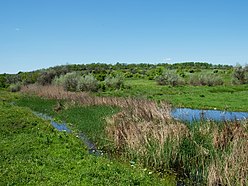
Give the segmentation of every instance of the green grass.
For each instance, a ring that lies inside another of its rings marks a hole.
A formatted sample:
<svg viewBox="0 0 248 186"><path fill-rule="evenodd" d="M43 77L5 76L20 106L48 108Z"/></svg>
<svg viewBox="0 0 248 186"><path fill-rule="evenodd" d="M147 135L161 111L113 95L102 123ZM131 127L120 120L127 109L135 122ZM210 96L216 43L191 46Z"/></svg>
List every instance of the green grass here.
<svg viewBox="0 0 248 186"><path fill-rule="evenodd" d="M103 157L96 157L88 154L88 153L80 140L71 134L63 132L59 132L52 127L49 123L35 116L30 109L16 106L8 104L7 101L0 101L0 171L1 185L89 185L171 185L175 185L172 179L166 178L159 178L154 174L150 174L146 171L137 167L133 167L113 161L108 160ZM1 100L11 97L7 93L0 92ZM52 103L47 100L48 104L51 108Z"/></svg>
<svg viewBox="0 0 248 186"><path fill-rule="evenodd" d="M216 86L212 87L204 86L188 86L190 85L174 87L168 86L158 86L154 80L134 79L130 79L125 82L130 88L130 89L102 92L97 95L104 96L123 96L127 97L130 96L135 97L139 97L151 99L159 101L163 100L168 102L177 107L182 107L204 109L214 109L234 111L248 111L248 105L244 103L248 103L248 85L236 85Z"/></svg>
<svg viewBox="0 0 248 186"><path fill-rule="evenodd" d="M58 112L58 117L62 120L71 123L73 127L80 131L83 131L90 139L96 143L98 147L104 145L106 140L105 131L104 132L106 122L104 121L105 117L112 115L118 111L118 110L119 109L108 106L91 106L83 107L78 106L68 109L64 110L59 113Z"/></svg>
<svg viewBox="0 0 248 186"><path fill-rule="evenodd" d="M58 101L56 100L41 98L40 98L36 96L20 96L19 99L15 100L14 103L15 104L19 106L25 107L29 107L31 110L42 113L47 114L51 116L56 116L57 113L54 110L55 106Z"/></svg>
<svg viewBox="0 0 248 186"><path fill-rule="evenodd" d="M105 126L105 117L112 115L118 111L119 109L115 107L98 105L100 106L81 106L73 105L68 107L70 108L65 108L58 112L55 112L54 109L58 102L57 100L49 99L45 99L35 96L22 96L14 103L23 107L28 107L34 111L47 114L62 122L65 122L74 130L83 132L85 134L100 147L100 146L104 146L106 138L104 130ZM58 101L62 102L62 107L66 107L67 103L65 101Z"/></svg>

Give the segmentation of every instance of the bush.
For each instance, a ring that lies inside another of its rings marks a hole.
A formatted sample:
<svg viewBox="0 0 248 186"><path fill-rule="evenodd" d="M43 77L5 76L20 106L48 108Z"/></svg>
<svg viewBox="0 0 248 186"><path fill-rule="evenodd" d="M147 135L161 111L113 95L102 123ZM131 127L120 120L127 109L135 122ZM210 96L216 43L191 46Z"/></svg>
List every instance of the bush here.
<svg viewBox="0 0 248 186"><path fill-rule="evenodd" d="M7 82L6 81L6 75L4 74L0 74L0 88L7 88L8 86Z"/></svg>
<svg viewBox="0 0 248 186"><path fill-rule="evenodd" d="M130 72L125 72L124 75L125 78L132 78L133 76L134 75Z"/></svg>
<svg viewBox="0 0 248 186"><path fill-rule="evenodd" d="M64 79L64 75L60 76L61 77L57 76L53 79L52 84L55 85L59 86L63 86Z"/></svg>
<svg viewBox="0 0 248 186"><path fill-rule="evenodd" d="M77 89L81 91L86 91L97 92L99 88L99 83L95 77L91 74L89 75L84 76L86 77L80 77L80 80L79 78Z"/></svg>
<svg viewBox="0 0 248 186"><path fill-rule="evenodd" d="M105 82L106 87L112 89L119 89L124 87L124 81L122 76L118 75L115 77L107 77L104 82Z"/></svg>
<svg viewBox="0 0 248 186"><path fill-rule="evenodd" d="M63 87L65 90L70 91L77 91L77 89L79 82L80 78L80 74L79 74L75 72L71 72L73 73L68 73L63 77L63 76L61 77L64 78L64 80L62 79Z"/></svg>
<svg viewBox="0 0 248 186"><path fill-rule="evenodd" d="M90 75L82 76L79 73L75 72L71 72L73 73L68 73L65 75L59 77L55 77L53 81L53 84L56 85L63 86L64 90L69 91L90 91L94 92L98 91L99 87L99 83L97 79L91 74Z"/></svg>
<svg viewBox="0 0 248 186"><path fill-rule="evenodd" d="M210 86L223 85L224 82L223 81L219 76L212 74L195 74L190 77L189 83L194 86Z"/></svg>
<svg viewBox="0 0 248 186"><path fill-rule="evenodd" d="M54 79L56 75L56 71L54 70L48 70L50 71L45 71L41 73L39 77L37 79L37 83L41 85L46 85L51 84L53 79Z"/></svg>
<svg viewBox="0 0 248 186"><path fill-rule="evenodd" d="M69 91L77 91L77 88L80 77L80 74L79 74L75 72L71 72L73 73L68 73L59 77L56 76L54 79L52 83L55 85L62 86L63 86L64 90Z"/></svg>
<svg viewBox="0 0 248 186"><path fill-rule="evenodd" d="M106 79L106 74L104 73L98 73L100 74L96 74L95 77L98 81L104 81L105 77Z"/></svg>
<svg viewBox="0 0 248 186"><path fill-rule="evenodd" d="M159 85L168 85L175 86L184 84L183 79L180 78L176 73L169 71L165 71L162 75L157 77L156 80Z"/></svg>
<svg viewBox="0 0 248 186"><path fill-rule="evenodd" d="M248 65L247 65L244 67L243 67L239 65L237 65L234 69L234 71L232 75L233 76L232 83L235 84L247 84L248 82Z"/></svg>
<svg viewBox="0 0 248 186"><path fill-rule="evenodd" d="M17 92L21 90L21 84L12 84L9 86L9 90L12 92Z"/></svg>

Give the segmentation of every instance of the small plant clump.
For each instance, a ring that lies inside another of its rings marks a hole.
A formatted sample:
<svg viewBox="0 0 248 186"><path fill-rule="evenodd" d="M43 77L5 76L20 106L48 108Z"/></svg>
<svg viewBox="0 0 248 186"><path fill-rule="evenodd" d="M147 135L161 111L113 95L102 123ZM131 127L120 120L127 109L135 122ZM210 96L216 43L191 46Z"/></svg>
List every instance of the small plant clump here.
<svg viewBox="0 0 248 186"><path fill-rule="evenodd" d="M47 70L49 71L45 71L41 72L40 76L37 78L37 83L41 85L47 85L51 84L53 79L54 79L56 75L56 71L54 70Z"/></svg>
<svg viewBox="0 0 248 186"><path fill-rule="evenodd" d="M99 88L99 83L97 79L91 74L90 74L88 75L87 75L83 77L83 76L79 78L78 84L77 86L77 90L82 91L86 91L97 92Z"/></svg>
<svg viewBox="0 0 248 186"><path fill-rule="evenodd" d="M118 75L115 77L111 77L109 76L105 78L104 82L106 87L110 89L115 89L113 90L118 89L125 87L124 86L124 78L122 76Z"/></svg>
<svg viewBox="0 0 248 186"><path fill-rule="evenodd" d="M223 81L220 77L214 74L206 74L200 73L202 74L194 74L190 76L190 78L189 83L194 86L212 86L223 85L224 82Z"/></svg>
<svg viewBox="0 0 248 186"><path fill-rule="evenodd" d="M248 84L248 65L247 65L244 67L243 67L239 65L237 65L234 69L232 80L232 83L235 84Z"/></svg>
<svg viewBox="0 0 248 186"><path fill-rule="evenodd" d="M167 71L163 72L163 74L157 77L156 80L159 85L168 85L175 86L182 85L184 84L183 80L180 76L175 73L171 71Z"/></svg>
<svg viewBox="0 0 248 186"><path fill-rule="evenodd" d="M11 84L9 87L10 92L17 92L21 90L21 84L17 83L18 84Z"/></svg>

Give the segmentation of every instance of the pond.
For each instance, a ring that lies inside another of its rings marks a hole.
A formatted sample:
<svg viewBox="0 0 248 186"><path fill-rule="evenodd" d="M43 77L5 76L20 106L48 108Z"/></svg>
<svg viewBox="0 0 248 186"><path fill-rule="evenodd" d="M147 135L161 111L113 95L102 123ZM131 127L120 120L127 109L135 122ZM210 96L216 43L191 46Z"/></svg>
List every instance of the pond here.
<svg viewBox="0 0 248 186"><path fill-rule="evenodd" d="M198 109L182 108L176 108L172 110L172 114L171 112L173 118L178 119L182 121L190 122L202 120L225 121L226 120L241 120L248 119L248 112L234 112L215 110L202 110Z"/></svg>

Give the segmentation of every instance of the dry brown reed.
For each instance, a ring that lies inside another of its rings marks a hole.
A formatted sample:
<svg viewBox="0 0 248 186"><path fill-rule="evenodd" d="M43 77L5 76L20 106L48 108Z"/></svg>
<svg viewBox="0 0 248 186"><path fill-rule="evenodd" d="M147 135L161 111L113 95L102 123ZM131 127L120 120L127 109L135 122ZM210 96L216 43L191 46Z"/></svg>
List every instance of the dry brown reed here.
<svg viewBox="0 0 248 186"><path fill-rule="evenodd" d="M137 116L152 120L152 119L157 118L165 119L170 118L170 106L166 103L161 103L158 107L158 104L153 101L142 99L125 98L113 97L99 97L93 96L86 92L73 92L65 91L62 87L50 85L46 86L33 85L30 85L22 87L21 92L26 93L32 93L39 96L51 99L66 100L72 101L79 104L88 106L89 105L103 105L116 106L122 108L130 108Z"/></svg>
<svg viewBox="0 0 248 186"><path fill-rule="evenodd" d="M170 118L158 117L149 118L147 117L143 117L139 112L131 110L125 110L107 119L108 124L106 129L108 134L110 138L113 139L117 148L120 149L127 147L133 150L137 150L143 154L146 154L147 147L150 145L151 140L155 140L159 145L160 149L156 149L161 152L163 151L164 143L168 137L179 140L181 136L187 135L187 127L184 125L176 121L174 121Z"/></svg>
<svg viewBox="0 0 248 186"><path fill-rule="evenodd" d="M217 185L229 185L227 186L237 185L244 186L248 184L248 129L248 121L241 122L235 121L219 124L211 122L199 126L192 130L189 129L183 124L170 118L164 119L160 117L154 118L148 118L142 117L132 110L125 110L107 119L108 124L106 129L109 136L113 141L118 151L127 151L130 153L134 152L134 155L129 156L132 158L138 156L144 164L158 168L165 167L166 162L176 162L177 157L185 162L197 159L196 164L185 165L183 164L177 166L181 166L181 168L190 170L193 169L198 170L202 169L201 179L205 185L206 184L210 186ZM183 141L185 140L191 143L188 147L181 146ZM207 139L199 144L195 139L203 138L207 137ZM191 152L188 154L183 154L183 152ZM195 154L195 157L190 154L191 153ZM169 144L165 144L169 140ZM180 167L173 167L177 169ZM195 146L197 148L191 148ZM149 161L148 163L144 161Z"/></svg>
<svg viewBox="0 0 248 186"><path fill-rule="evenodd" d="M248 125L248 121L239 122L235 121L234 122L225 124L223 129L218 131L215 130L214 134L213 143L216 149L222 150L221 156L215 159L210 166L209 170L208 179L208 185L226 185L230 186L235 185L246 186L248 183Z"/></svg>

